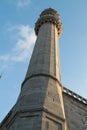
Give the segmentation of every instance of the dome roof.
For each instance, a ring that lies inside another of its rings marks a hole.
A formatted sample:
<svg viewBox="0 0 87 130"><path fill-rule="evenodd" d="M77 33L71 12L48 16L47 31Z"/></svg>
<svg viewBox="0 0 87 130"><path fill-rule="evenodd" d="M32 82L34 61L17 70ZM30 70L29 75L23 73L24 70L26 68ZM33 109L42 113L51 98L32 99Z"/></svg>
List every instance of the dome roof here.
<svg viewBox="0 0 87 130"><path fill-rule="evenodd" d="M44 15L50 14L55 16L58 17L59 17L59 15L56 10L55 10L51 8L48 8L44 10L40 15L40 17Z"/></svg>

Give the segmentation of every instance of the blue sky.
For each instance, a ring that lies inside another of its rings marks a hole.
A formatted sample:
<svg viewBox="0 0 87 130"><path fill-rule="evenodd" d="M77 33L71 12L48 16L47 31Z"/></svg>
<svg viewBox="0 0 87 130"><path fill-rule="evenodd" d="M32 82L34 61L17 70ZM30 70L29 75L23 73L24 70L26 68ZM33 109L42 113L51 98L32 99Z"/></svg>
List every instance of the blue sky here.
<svg viewBox="0 0 87 130"><path fill-rule="evenodd" d="M35 41L36 37L34 33L34 27L35 23L41 12L42 11L46 8L51 7L58 11L59 14L63 25L63 33L59 41L60 56L61 72L61 78L63 86L64 86L84 97L87 98L87 12L87 0L72 0L74 1L68 0L0 0L0 73L2 74L2 78L0 80L0 121L3 121L2 120L15 103L19 94L22 82L23 82L28 66L30 58Z"/></svg>

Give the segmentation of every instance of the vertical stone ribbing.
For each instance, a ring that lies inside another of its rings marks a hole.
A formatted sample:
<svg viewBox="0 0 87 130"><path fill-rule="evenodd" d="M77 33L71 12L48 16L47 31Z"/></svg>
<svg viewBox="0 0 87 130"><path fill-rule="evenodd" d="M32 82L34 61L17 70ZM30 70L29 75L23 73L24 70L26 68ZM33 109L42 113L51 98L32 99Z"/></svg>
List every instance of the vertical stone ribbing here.
<svg viewBox="0 0 87 130"><path fill-rule="evenodd" d="M24 81L22 85L21 92L17 101L16 105L13 107L11 116L9 117L11 118L9 122L10 125L7 126L7 129L1 129L4 130L57 130L61 129L62 130L66 130L65 126L66 120L65 122L65 117L63 101L62 92L62 87L60 79L60 71L59 58L58 43L58 39L62 29L61 23L59 17L59 16L56 11L50 8L42 12L35 26L35 30L37 37L36 43L34 48L30 62L26 76Z"/></svg>

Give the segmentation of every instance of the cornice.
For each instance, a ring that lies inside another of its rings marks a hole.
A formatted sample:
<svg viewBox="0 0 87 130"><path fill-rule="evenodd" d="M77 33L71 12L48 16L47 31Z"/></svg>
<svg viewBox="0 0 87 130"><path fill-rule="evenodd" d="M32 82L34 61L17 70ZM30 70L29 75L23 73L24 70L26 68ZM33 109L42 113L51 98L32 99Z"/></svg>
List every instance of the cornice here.
<svg viewBox="0 0 87 130"><path fill-rule="evenodd" d="M79 95L68 89L64 87L63 88L63 92L68 95L72 97L82 103L86 105L87 105L87 99L86 99Z"/></svg>

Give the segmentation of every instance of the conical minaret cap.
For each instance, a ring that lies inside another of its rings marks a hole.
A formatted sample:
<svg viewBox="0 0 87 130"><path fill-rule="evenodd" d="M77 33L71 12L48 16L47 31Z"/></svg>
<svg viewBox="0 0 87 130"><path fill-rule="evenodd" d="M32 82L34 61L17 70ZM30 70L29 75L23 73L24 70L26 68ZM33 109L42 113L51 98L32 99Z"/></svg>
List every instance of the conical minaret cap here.
<svg viewBox="0 0 87 130"><path fill-rule="evenodd" d="M49 9L45 9L40 15L40 16L35 25L35 32L37 36L39 31L39 30L41 26L45 23L54 23L52 24L56 25L58 33L58 36L60 36L62 32L62 26L59 15L56 10L55 10L51 8L47 8Z"/></svg>

